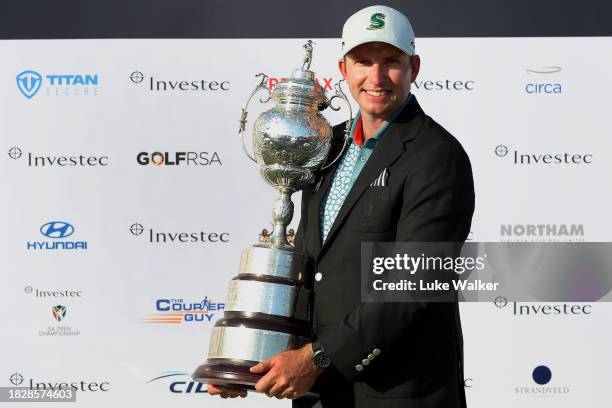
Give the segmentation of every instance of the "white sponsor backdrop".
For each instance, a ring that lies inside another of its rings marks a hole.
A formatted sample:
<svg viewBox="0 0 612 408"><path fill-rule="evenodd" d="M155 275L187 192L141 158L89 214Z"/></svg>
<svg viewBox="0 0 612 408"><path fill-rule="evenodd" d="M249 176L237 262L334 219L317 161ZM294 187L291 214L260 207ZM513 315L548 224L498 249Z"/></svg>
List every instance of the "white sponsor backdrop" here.
<svg viewBox="0 0 612 408"><path fill-rule="evenodd" d="M302 62L302 40L49 40L0 42L0 133L2 201L0 316L3 322L0 340L0 386L9 386L21 376L24 384L69 382L106 383L110 391L79 392L77 406L245 406L246 400L222 400L197 392L187 376L205 359L210 330L220 313L212 312L211 322L148 323L159 299L223 302L228 281L237 273L240 250L257 239L258 231L268 225L274 193L259 177L256 166L244 157L236 134L240 110L257 81L253 75L261 71L276 79L287 75ZM612 225L608 212L612 202L608 181L612 172L608 96L612 91L607 72L611 62L611 38L486 38L478 39L421 39L416 43L423 65L414 92L424 110L459 139L472 159L476 187L476 205L471 240L496 241L504 239L609 241ZM586 314L516 314L509 305L462 304L469 407L572 407L579 403L601 408L612 403L608 389L612 368L610 320L612 309L608 303L593 304ZM179 152L207 152L206 159L219 158L208 165L139 165L138 152ZM339 40L317 39L313 67L322 82L339 79L336 64ZM149 242L149 231L171 233L228 233L230 242ZM61 156L109 157L107 166L28 164L28 154L56 159ZM578 227L578 235L520 235L520 228L540 224ZM30 99L19 90L16 77L28 69L42 75L42 87ZM28 250L28 242L87 241L87 250ZM171 90L170 82L228 81L229 90ZM52 221L69 222L75 233L64 239L51 239L41 235L41 226ZM57 87L47 75L97 75L97 85L66 84L67 78ZM533 163L539 155L567 153L589 163ZM545 385L535 384L531 372L541 364L551 369L552 379ZM286 406L290 403L250 394L250 406ZM37 296L41 291L82 291L79 296ZM501 236L500 225L518 226L519 236ZM53 305L65 306L66 316L58 322L51 313ZM248 126L270 104L251 107ZM332 124L345 120L345 111L326 113ZM150 90L150 80L166 82L167 91ZM514 152L530 156L531 164L514 163ZM40 335L50 330L68 330L79 335ZM142 226L141 236L129 231Z"/></svg>

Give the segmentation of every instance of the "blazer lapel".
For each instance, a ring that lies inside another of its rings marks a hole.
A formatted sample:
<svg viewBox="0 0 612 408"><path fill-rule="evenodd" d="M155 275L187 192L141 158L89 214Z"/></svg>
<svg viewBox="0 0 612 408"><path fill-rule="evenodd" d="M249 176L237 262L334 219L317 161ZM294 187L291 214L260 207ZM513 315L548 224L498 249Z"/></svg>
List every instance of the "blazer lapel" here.
<svg viewBox="0 0 612 408"><path fill-rule="evenodd" d="M416 137L418 130L422 123L422 117L415 118L415 116L424 115L413 94L411 99L398 116L395 121L391 123L357 178L339 211L325 241L320 245L320 249L312 254L317 261L328 245L333 239L339 228L358 200L372 182L383 170L391 165L404 151L404 143ZM319 191L325 191L329 188L334 171L328 173L324 182ZM319 208L323 195L317 200L312 200L317 212L316 220L319 220ZM320 227L317 229L318 241L320 244Z"/></svg>
<svg viewBox="0 0 612 408"><path fill-rule="evenodd" d="M335 171L335 166L321 175L322 181L317 191L313 191L311 198L308 202L308 220L310 220L310 224L307 231L306 242L312 256L316 259L321 249L320 211L321 202L326 192L329 188Z"/></svg>

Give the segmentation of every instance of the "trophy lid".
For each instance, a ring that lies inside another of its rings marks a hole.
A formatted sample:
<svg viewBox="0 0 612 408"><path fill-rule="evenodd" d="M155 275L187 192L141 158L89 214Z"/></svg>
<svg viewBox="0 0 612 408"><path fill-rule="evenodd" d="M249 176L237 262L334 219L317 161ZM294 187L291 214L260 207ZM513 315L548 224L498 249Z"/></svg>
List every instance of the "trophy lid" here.
<svg viewBox="0 0 612 408"><path fill-rule="evenodd" d="M278 82L272 93L272 97L276 102L281 104L285 103L302 105L314 108L319 108L323 105L326 105L327 99L323 87L314 80L315 76L314 72L309 70L299 68L292 71L291 78Z"/></svg>

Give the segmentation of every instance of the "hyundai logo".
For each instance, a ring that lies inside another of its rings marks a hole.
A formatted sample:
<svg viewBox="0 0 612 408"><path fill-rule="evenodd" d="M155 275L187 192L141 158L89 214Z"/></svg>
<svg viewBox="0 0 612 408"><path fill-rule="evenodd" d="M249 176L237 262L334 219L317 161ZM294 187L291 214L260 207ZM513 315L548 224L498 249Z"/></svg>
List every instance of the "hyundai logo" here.
<svg viewBox="0 0 612 408"><path fill-rule="evenodd" d="M35 95L36 95L40 88L42 83L42 75L36 72L31 70L27 70L22 72L16 76L17 85L19 90L26 98L31 99Z"/></svg>
<svg viewBox="0 0 612 408"><path fill-rule="evenodd" d="M56 239L61 238L66 238L74 233L74 227L70 224L65 222L59 221L53 221L45 224L40 228L40 232L47 237Z"/></svg>

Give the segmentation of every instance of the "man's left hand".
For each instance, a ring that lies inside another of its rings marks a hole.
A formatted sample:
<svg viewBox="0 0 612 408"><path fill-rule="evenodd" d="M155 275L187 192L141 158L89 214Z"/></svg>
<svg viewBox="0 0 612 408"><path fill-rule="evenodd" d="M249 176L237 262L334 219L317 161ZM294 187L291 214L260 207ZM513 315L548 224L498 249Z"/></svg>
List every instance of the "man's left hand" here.
<svg viewBox="0 0 612 408"><path fill-rule="evenodd" d="M324 370L314 365L311 359L312 355L312 347L310 343L299 349L283 352L266 360L261 362L249 370L253 373L260 374L265 374L257 383L255 387L258 392L264 393L270 397L274 396L278 398L287 398L294 399L302 396L311 389L316 379Z"/></svg>

